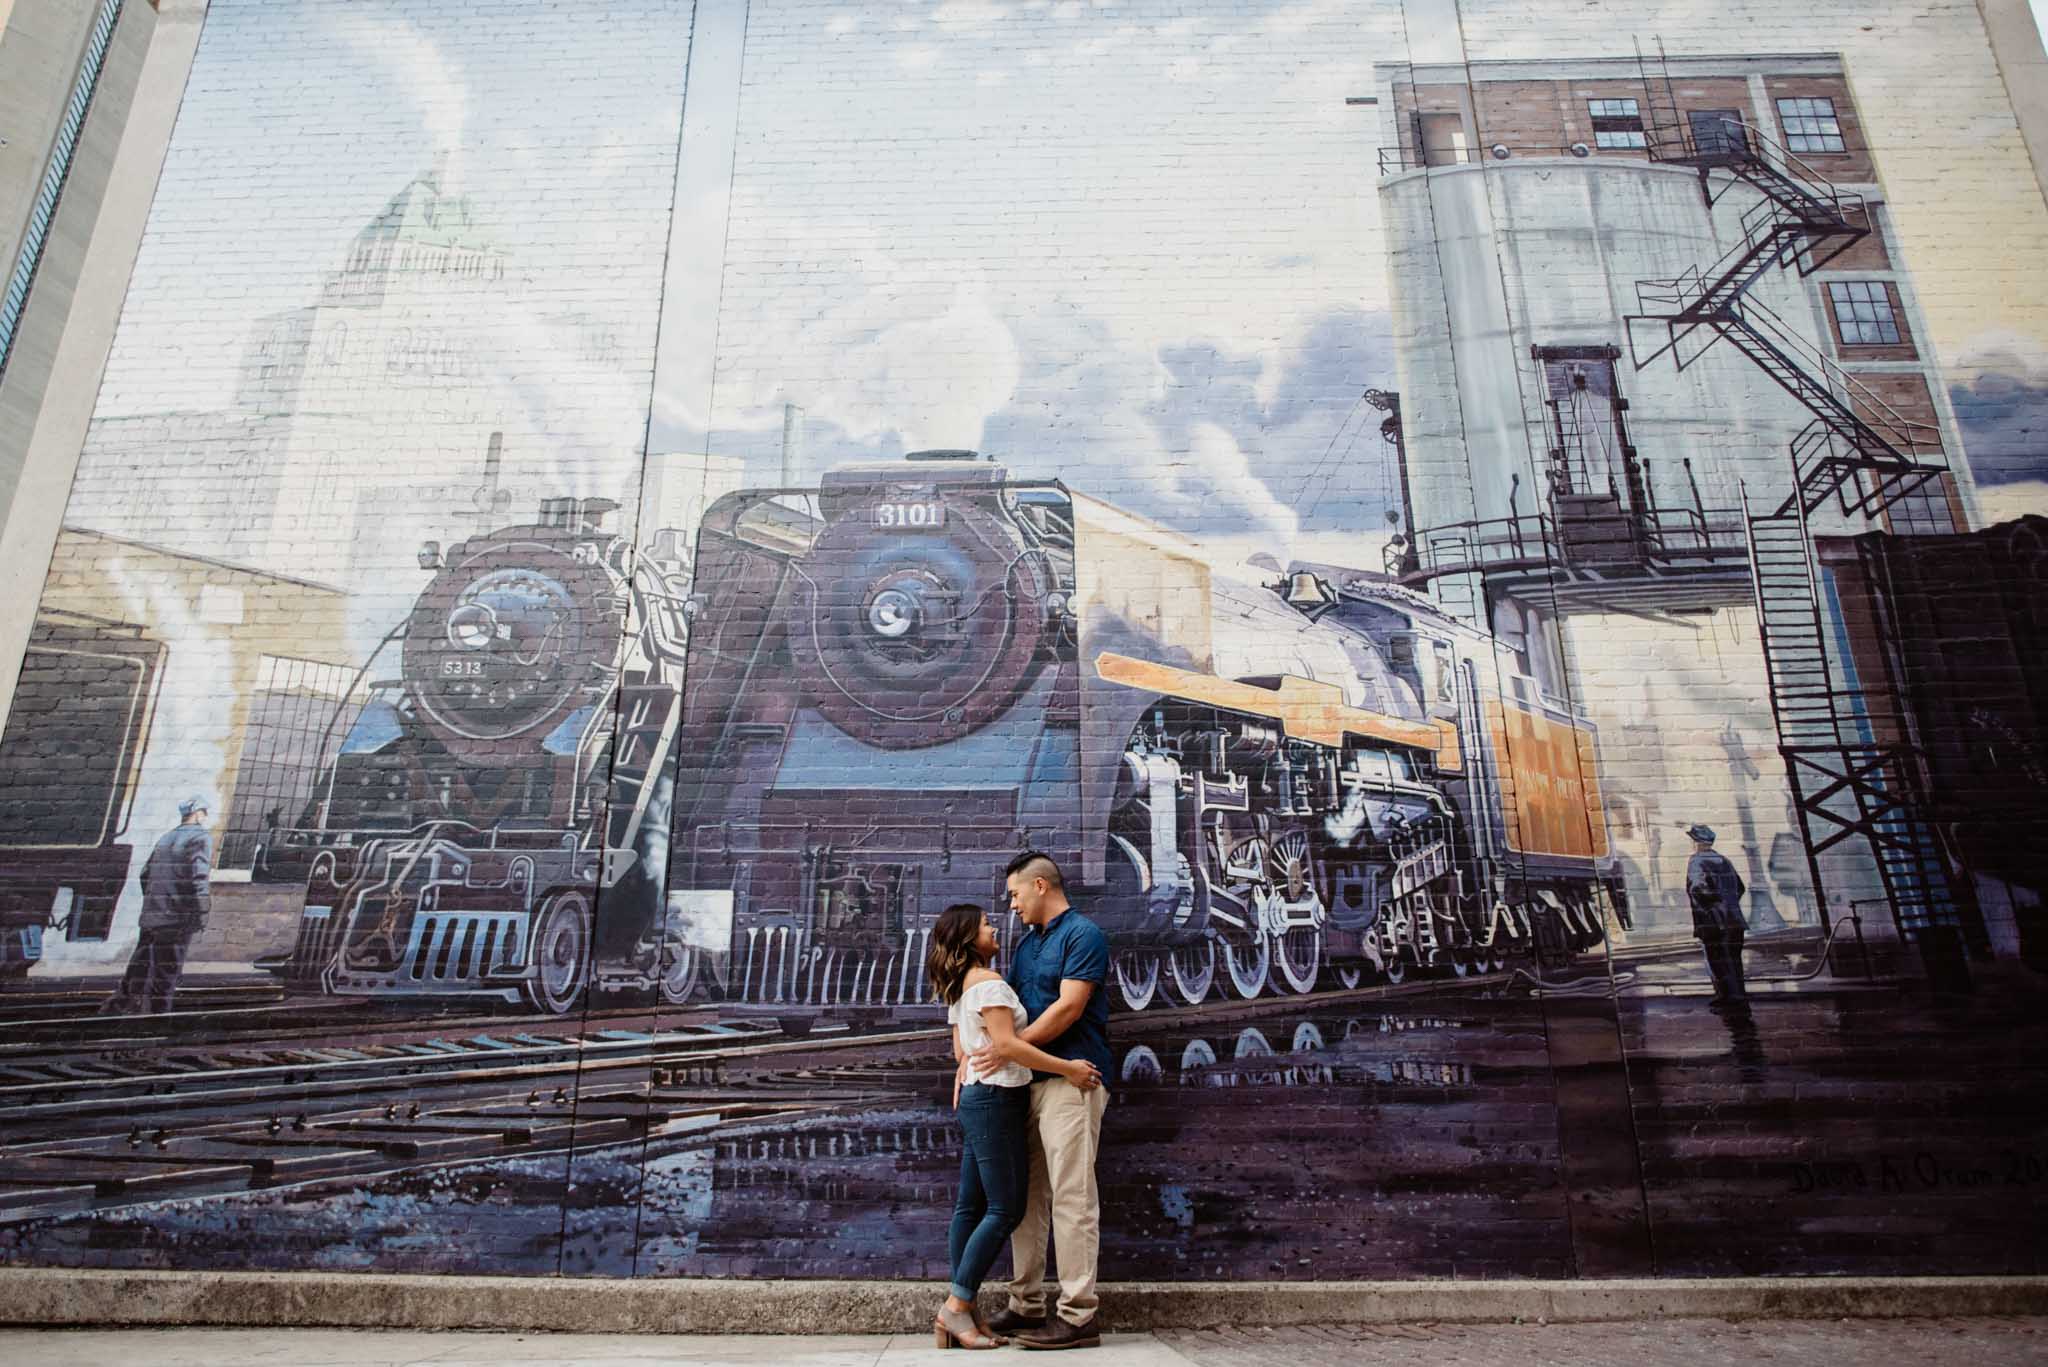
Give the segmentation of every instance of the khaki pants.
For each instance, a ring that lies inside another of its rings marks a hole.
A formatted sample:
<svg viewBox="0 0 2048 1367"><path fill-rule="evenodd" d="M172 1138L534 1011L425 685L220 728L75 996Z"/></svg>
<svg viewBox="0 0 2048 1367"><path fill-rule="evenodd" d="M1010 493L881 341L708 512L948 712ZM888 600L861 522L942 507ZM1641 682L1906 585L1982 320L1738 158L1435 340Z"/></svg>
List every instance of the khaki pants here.
<svg viewBox="0 0 2048 1367"><path fill-rule="evenodd" d="M1022 1220L1012 1234L1013 1279L1010 1286L1010 1308L1033 1318L1044 1316L1048 1226L1057 1252L1060 1291L1058 1313L1062 1319L1079 1326L1096 1313L1100 1210L1095 1168L1108 1094L1103 1087L1085 1093L1062 1077L1032 1083L1028 1125L1029 1186Z"/></svg>

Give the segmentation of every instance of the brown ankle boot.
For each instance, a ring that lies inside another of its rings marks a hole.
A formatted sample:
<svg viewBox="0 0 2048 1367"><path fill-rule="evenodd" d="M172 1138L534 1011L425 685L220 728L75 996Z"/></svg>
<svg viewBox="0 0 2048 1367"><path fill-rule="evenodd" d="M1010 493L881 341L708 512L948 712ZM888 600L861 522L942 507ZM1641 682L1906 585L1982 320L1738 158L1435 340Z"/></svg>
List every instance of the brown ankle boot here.
<svg viewBox="0 0 2048 1367"><path fill-rule="evenodd" d="M1026 1316L1006 1306L989 1317L987 1323L988 1329L997 1335L1014 1336L1024 1331L1036 1331L1044 1328L1046 1321L1044 1316Z"/></svg>
<svg viewBox="0 0 2048 1367"><path fill-rule="evenodd" d="M1020 1347L1037 1350L1048 1350L1099 1346L1101 1340L1094 1315L1078 1326L1055 1315L1048 1319L1044 1328L1027 1333L1020 1333L1014 1340Z"/></svg>

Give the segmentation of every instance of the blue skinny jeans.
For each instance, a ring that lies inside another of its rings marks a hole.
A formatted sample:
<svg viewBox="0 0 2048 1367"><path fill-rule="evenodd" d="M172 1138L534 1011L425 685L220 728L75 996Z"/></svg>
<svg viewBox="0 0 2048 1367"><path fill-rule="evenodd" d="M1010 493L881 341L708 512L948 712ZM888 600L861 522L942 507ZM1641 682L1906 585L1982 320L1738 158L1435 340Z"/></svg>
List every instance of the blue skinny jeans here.
<svg viewBox="0 0 2048 1367"><path fill-rule="evenodd" d="M1029 1088L968 1084L961 1089L958 1114L963 1134L963 1152L959 1192L948 1235L952 1294L971 1303L999 1253L1024 1214L1029 1171L1026 1132L1029 1110Z"/></svg>

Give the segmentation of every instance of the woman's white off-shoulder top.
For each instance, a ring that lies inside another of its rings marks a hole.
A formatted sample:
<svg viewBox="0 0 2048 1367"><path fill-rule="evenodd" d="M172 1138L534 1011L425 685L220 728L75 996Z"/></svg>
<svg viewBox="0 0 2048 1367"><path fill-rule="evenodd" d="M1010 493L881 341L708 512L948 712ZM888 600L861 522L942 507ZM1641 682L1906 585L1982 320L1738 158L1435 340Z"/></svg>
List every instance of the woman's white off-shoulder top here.
<svg viewBox="0 0 2048 1367"><path fill-rule="evenodd" d="M958 1001L949 1007L948 1019L955 1027L963 1055L970 1055L988 1044L989 1034L982 1012L990 1006L1006 1006L1011 1009L1016 1029L1022 1030L1029 1017L1013 989L1000 978L985 980L966 988ZM970 1081L1002 1087L1028 1086L1032 1080L1031 1070L1014 1062L1005 1062L986 1075L969 1070Z"/></svg>

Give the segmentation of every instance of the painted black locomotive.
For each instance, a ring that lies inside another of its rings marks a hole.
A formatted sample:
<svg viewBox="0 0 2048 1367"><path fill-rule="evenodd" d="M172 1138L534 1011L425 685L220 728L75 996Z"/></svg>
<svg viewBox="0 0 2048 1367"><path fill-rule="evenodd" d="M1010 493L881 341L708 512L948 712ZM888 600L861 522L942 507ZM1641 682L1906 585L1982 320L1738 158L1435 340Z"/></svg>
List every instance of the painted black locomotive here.
<svg viewBox="0 0 2048 1367"><path fill-rule="evenodd" d="M660 555L673 538L640 555L604 526L610 501L562 499L548 501L539 520L421 553L435 577L364 669L366 698L352 698L337 755L299 823L272 833L256 876L305 883L306 899L295 947L271 967L300 988L346 994L414 996L492 994L553 1014L570 1010L593 982L651 989L667 1002L685 1001L694 987L699 956L666 936L659 884L667 826L664 750L674 739L684 627L677 565ZM402 678L375 680L378 664L396 654Z"/></svg>
<svg viewBox="0 0 2048 1367"><path fill-rule="evenodd" d="M946 905L965 900L994 905L1002 864L1027 843L1072 863L1080 853L1080 701L1072 501L1059 486L1010 481L999 467L939 451L896 464L835 470L816 491L734 493L710 507L698 534L691 639L679 752L671 884L730 935L729 998L798 1019L808 1012L887 1014L925 1001L922 966L931 923Z"/></svg>
<svg viewBox="0 0 2048 1367"><path fill-rule="evenodd" d="M1019 481L969 453L935 452L832 472L815 491L740 491L712 506L698 535L670 888L730 940L729 1000L794 1021L928 1010L919 970L932 921L954 900L1001 905L1000 868L1022 846L1052 852L1080 883L1077 900L1112 934L1114 999L1123 1005L1312 990L1430 967L1465 973L1539 946L1564 955L1601 942L1604 914L1623 915L1608 859L1589 727L1543 697L1503 650L1377 576L1301 567L1260 582L1232 581L1172 534L1054 484Z"/></svg>

